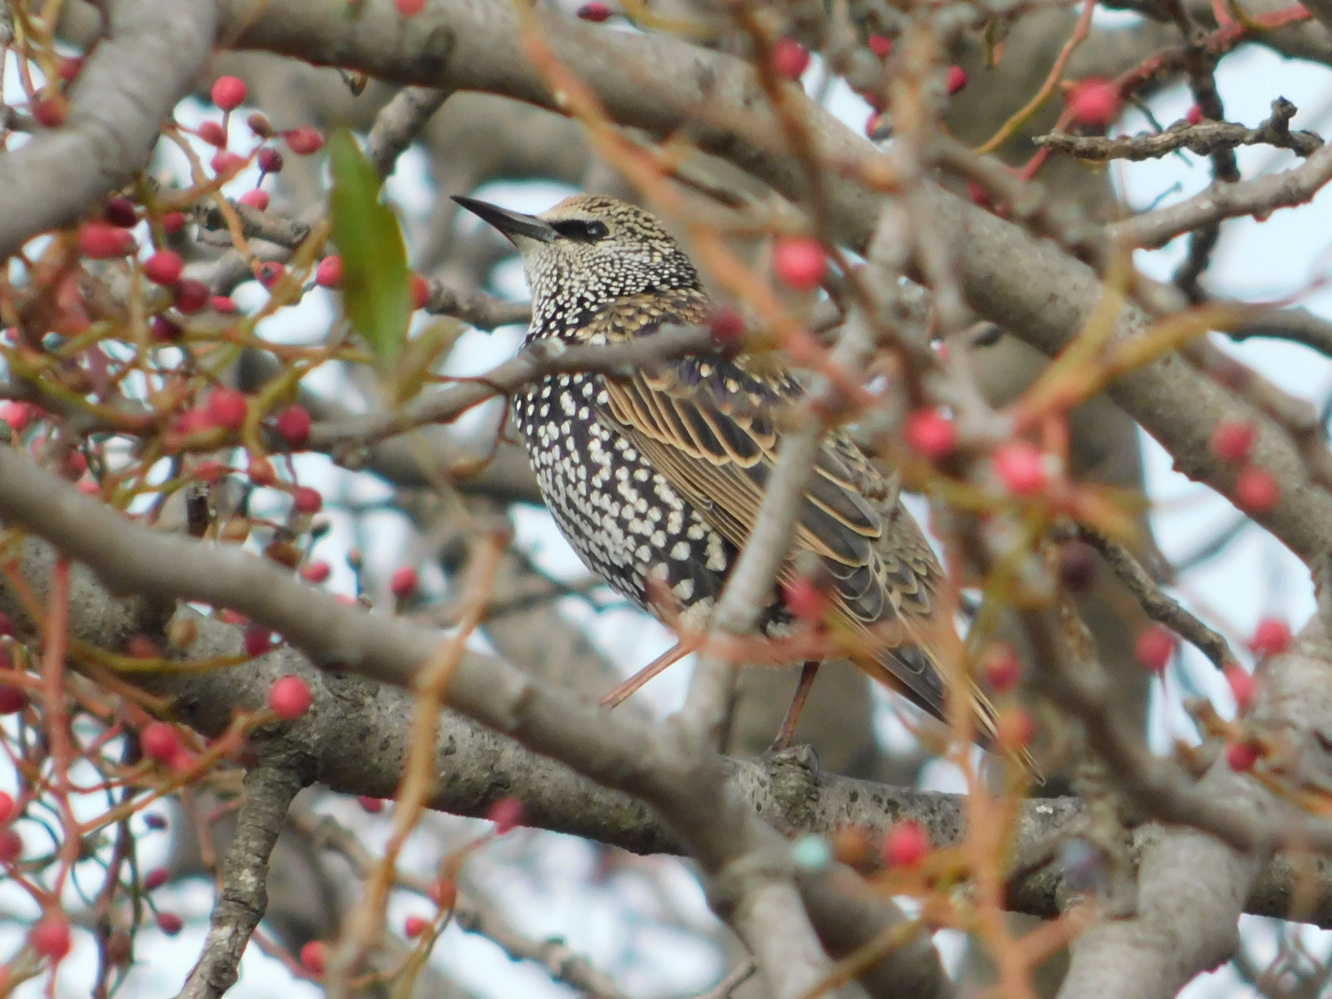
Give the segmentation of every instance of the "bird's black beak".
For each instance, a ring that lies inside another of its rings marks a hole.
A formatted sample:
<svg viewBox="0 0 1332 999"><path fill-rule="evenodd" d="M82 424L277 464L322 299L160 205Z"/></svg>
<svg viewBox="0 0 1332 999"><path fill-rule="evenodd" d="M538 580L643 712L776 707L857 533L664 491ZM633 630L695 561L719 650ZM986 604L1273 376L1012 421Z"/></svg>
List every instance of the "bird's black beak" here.
<svg viewBox="0 0 1332 999"><path fill-rule="evenodd" d="M558 234L551 225L537 217L508 210L486 202L461 196L452 196L454 201L495 228L512 241L516 235L544 242L553 242Z"/></svg>

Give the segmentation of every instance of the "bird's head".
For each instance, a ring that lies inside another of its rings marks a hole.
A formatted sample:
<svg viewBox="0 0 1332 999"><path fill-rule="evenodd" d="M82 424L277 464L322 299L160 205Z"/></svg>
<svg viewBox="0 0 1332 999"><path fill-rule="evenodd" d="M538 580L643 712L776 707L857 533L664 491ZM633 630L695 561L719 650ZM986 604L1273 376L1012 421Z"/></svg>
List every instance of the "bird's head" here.
<svg viewBox="0 0 1332 999"><path fill-rule="evenodd" d="M658 290L700 287L698 274L687 254L653 214L618 199L599 195L575 195L537 216L518 213L470 198L454 197L455 201L502 232L521 252L533 298L534 328L558 317L587 315L613 300Z"/></svg>

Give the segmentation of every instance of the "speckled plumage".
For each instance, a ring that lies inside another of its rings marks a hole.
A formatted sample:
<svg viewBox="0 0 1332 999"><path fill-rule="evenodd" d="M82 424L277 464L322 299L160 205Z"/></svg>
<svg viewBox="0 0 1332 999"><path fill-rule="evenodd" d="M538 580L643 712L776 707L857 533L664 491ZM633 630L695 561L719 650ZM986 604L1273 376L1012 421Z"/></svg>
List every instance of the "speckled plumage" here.
<svg viewBox="0 0 1332 999"><path fill-rule="evenodd" d="M780 409L799 397L802 389L787 373L756 369L750 357L691 357L624 379L584 373L552 376L515 395L512 412L551 514L584 561L618 591L646 608L655 582L666 585L692 624L704 623L754 522L779 444ZM556 338L571 344L614 342L650 333L665 323L701 323L711 309L693 264L655 216L609 197L579 195L565 200L539 217L520 216L464 199L458 200L509 235L522 253L533 297L533 318L526 342ZM845 433L833 432L824 443L798 517L795 552L817 557L833 580L834 613L857 629L892 623L926 647L937 626L935 591L943 573L921 530L899 500L896 481L882 475ZM860 666L942 717L943 685L928 653L901 647ZM791 617L776 587L761 626L771 636L787 631ZM993 711L978 703L983 730L992 731Z"/></svg>

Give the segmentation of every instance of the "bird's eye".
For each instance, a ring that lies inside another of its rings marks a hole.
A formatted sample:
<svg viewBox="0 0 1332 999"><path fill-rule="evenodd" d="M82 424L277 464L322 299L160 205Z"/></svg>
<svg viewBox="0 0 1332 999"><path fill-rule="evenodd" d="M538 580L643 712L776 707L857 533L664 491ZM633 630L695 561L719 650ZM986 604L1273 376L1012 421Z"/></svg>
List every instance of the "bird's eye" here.
<svg viewBox="0 0 1332 999"><path fill-rule="evenodd" d="M551 223L553 227L560 237L583 242L591 242L599 240L607 236L610 232L604 223L594 220L570 219Z"/></svg>

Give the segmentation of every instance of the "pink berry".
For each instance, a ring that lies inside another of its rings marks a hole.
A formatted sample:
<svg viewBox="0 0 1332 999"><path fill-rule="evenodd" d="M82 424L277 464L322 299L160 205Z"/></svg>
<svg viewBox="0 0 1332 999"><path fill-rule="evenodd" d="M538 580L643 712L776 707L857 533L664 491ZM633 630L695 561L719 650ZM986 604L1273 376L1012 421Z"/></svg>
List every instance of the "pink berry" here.
<svg viewBox="0 0 1332 999"><path fill-rule="evenodd" d="M416 570L411 567L401 567L394 571L390 581L390 590L394 596L400 600L404 600L412 596L417 591L419 584L419 578Z"/></svg>
<svg viewBox="0 0 1332 999"><path fill-rule="evenodd" d="M420 916L413 915L408 917L405 921L404 926L404 933L410 939L416 939L423 935L427 929L431 925L430 921Z"/></svg>
<svg viewBox="0 0 1332 999"><path fill-rule="evenodd" d="M190 772L196 766L197 758L193 752L182 746L173 755L168 765L173 773L182 775Z"/></svg>
<svg viewBox="0 0 1332 999"><path fill-rule="evenodd" d="M1047 482L1045 463L1042 452L1026 441L1008 441L995 450L992 459L996 475L1007 490L1015 496L1033 496L1044 490Z"/></svg>
<svg viewBox="0 0 1332 999"><path fill-rule="evenodd" d="M163 214L161 220L162 229L166 234L171 235L177 234L183 230L186 220L183 212L177 211L170 211Z"/></svg>
<svg viewBox="0 0 1332 999"><path fill-rule="evenodd" d="M63 124L67 118L69 105L67 99L63 94L51 93L35 98L30 105L30 111L34 120L46 128L56 128Z"/></svg>
<svg viewBox="0 0 1332 999"><path fill-rule="evenodd" d="M25 403L16 402L0 403L0 420L7 424L14 433L21 433L30 425L33 419L33 408Z"/></svg>
<svg viewBox="0 0 1332 999"><path fill-rule="evenodd" d="M255 275L260 284L269 289L275 286L285 273L285 268L281 263L274 261L266 261L259 264L255 269Z"/></svg>
<svg viewBox="0 0 1332 999"><path fill-rule="evenodd" d="M164 868L159 867L148 871L143 878L142 885L145 890L154 890L163 886L169 881L169 872Z"/></svg>
<svg viewBox="0 0 1332 999"><path fill-rule="evenodd" d="M206 411L210 422L215 426L233 430L240 429L244 424L248 409L248 402L245 394L237 390L225 387L216 387L209 396Z"/></svg>
<svg viewBox="0 0 1332 999"><path fill-rule="evenodd" d="M292 450L301 450L308 441L312 426L312 420L307 410L301 405L293 405L280 412L275 421L275 428L280 436Z"/></svg>
<svg viewBox="0 0 1332 999"><path fill-rule="evenodd" d="M227 133L225 127L219 122L209 120L202 123L197 130L198 137L206 143L220 149L227 146Z"/></svg>
<svg viewBox="0 0 1332 999"><path fill-rule="evenodd" d="M395 6L402 17L407 18L411 18L420 14L424 9L426 0L395 0Z"/></svg>
<svg viewBox="0 0 1332 999"><path fill-rule="evenodd" d="M1256 437L1256 432L1253 424L1236 421L1224 421L1217 424L1211 436L1210 447L1215 457L1228 462L1244 462L1248 460Z"/></svg>
<svg viewBox="0 0 1332 999"><path fill-rule="evenodd" d="M996 742L1003 748L1014 751L1022 749L1030 744L1035 732L1035 725L1029 713L1015 705L1001 711L996 722Z"/></svg>
<svg viewBox="0 0 1332 999"><path fill-rule="evenodd" d="M1236 664L1232 664L1226 667L1224 674L1236 703L1237 710L1242 713L1251 705L1256 691L1256 686L1253 676Z"/></svg>
<svg viewBox="0 0 1332 999"><path fill-rule="evenodd" d="M137 211L133 202L127 197L119 195L108 198L103 209L103 217L107 223L123 228L133 228L138 222Z"/></svg>
<svg viewBox="0 0 1332 999"><path fill-rule="evenodd" d="M5 792L0 792L0 825L7 825L14 819L17 810L15 802L12 796Z"/></svg>
<svg viewBox="0 0 1332 999"><path fill-rule="evenodd" d="M331 567L327 561L316 561L305 564L300 570L300 574L303 579L311 584L318 585L326 581L331 576Z"/></svg>
<svg viewBox="0 0 1332 999"><path fill-rule="evenodd" d="M326 945L321 941L312 941L307 943L301 948L300 957L301 964L312 974L316 976L322 975L325 969L327 953Z"/></svg>
<svg viewBox="0 0 1332 999"><path fill-rule="evenodd" d="M293 507L302 514L314 514L319 512L322 507L322 496L317 489L301 486L295 489L293 495Z"/></svg>
<svg viewBox="0 0 1332 999"><path fill-rule="evenodd" d="M1186 120L1191 125L1199 125L1204 119L1201 108L1196 104L1190 106L1186 114Z"/></svg>
<svg viewBox="0 0 1332 999"><path fill-rule="evenodd" d="M282 155L279 150L269 147L262 147L257 156L257 164L262 173L280 173L284 164Z"/></svg>
<svg viewBox="0 0 1332 999"><path fill-rule="evenodd" d="M302 677L289 675L281 678L272 685L269 695L269 705L279 718L289 721L299 718L308 711L312 703L312 695L308 686Z"/></svg>
<svg viewBox="0 0 1332 999"><path fill-rule="evenodd" d="M414 272L410 275L413 304L414 309L422 309L428 304L430 296L430 285L420 274Z"/></svg>
<svg viewBox="0 0 1332 999"><path fill-rule="evenodd" d="M379 814L383 812L385 805L384 799L364 795L358 797L358 802L363 810L369 814Z"/></svg>
<svg viewBox="0 0 1332 999"><path fill-rule="evenodd" d="M1234 493L1234 500L1237 506L1246 513L1259 514L1270 511L1279 503L1281 496L1280 488L1273 477L1264 469L1254 466L1247 466L1240 473L1236 481Z"/></svg>
<svg viewBox="0 0 1332 999"><path fill-rule="evenodd" d="M773 267L778 278L789 287L797 291L810 291L818 287L825 276L827 267L824 249L821 243L812 237L800 236L785 236L778 239L773 249Z"/></svg>
<svg viewBox="0 0 1332 999"><path fill-rule="evenodd" d="M771 66L778 75L790 80L799 80L809 65L811 58L809 51L796 39L784 37L779 39L773 44L770 54Z"/></svg>
<svg viewBox="0 0 1332 999"><path fill-rule="evenodd" d="M247 94L247 88L245 82L234 76L222 76L215 81L211 89L211 94L214 104L221 109L228 112L233 111L245 101Z"/></svg>
<svg viewBox="0 0 1332 999"><path fill-rule="evenodd" d="M168 763L180 747L180 739L175 727L165 722L155 721L145 726L140 734L140 747L144 756L159 763Z"/></svg>
<svg viewBox="0 0 1332 999"><path fill-rule="evenodd" d="M260 211L265 211L269 207L270 199L268 192L258 188L245 191L238 200L240 204L253 208Z"/></svg>
<svg viewBox="0 0 1332 999"><path fill-rule="evenodd" d="M57 74L63 82L73 82L81 71L83 63L83 57L66 57L62 56L57 59Z"/></svg>
<svg viewBox="0 0 1332 999"><path fill-rule="evenodd" d="M1066 94L1067 105L1077 123L1095 128L1107 128L1119 117L1123 104L1118 88L1110 81L1100 78L1087 78L1074 84Z"/></svg>
<svg viewBox="0 0 1332 999"><path fill-rule="evenodd" d="M319 151L324 143L323 137L319 131L311 126L303 126L283 132L283 136L290 150L297 155L310 155Z"/></svg>
<svg viewBox="0 0 1332 999"><path fill-rule="evenodd" d="M229 179L241 170L245 164L244 158L237 154L227 150L219 150L210 161L211 168L216 176Z"/></svg>
<svg viewBox="0 0 1332 999"><path fill-rule="evenodd" d="M1174 653L1176 645L1176 639L1172 632L1157 623L1143 629L1137 637L1135 644L1135 654L1140 663L1152 672L1158 674L1163 673Z"/></svg>
<svg viewBox="0 0 1332 999"><path fill-rule="evenodd" d="M495 831L497 835L503 835L520 825L523 813L523 807L521 801L513 797L504 797L493 803L486 811L486 818L495 823L496 827Z"/></svg>
<svg viewBox="0 0 1332 999"><path fill-rule="evenodd" d="M586 3L577 10L577 18L594 23L603 23L611 17L611 11L606 4L597 0Z"/></svg>
<svg viewBox="0 0 1332 999"><path fill-rule="evenodd" d="M210 286L197 279L185 278L178 283L175 288L173 305L183 314L194 314L205 308L209 302L211 295Z"/></svg>
<svg viewBox="0 0 1332 999"><path fill-rule="evenodd" d="M133 236L127 229L98 221L89 221L80 227L78 238L80 254L91 259L108 259L125 256L134 252L136 244Z"/></svg>
<svg viewBox="0 0 1332 999"><path fill-rule="evenodd" d="M155 284L167 286L173 286L180 280L183 272L183 260L179 254L171 250L162 250L152 254L143 264L144 275Z"/></svg>
<svg viewBox="0 0 1332 999"><path fill-rule="evenodd" d="M828 594L807 576L802 574L794 577L782 584L782 594L785 605L795 617L803 621L817 622L823 619L829 607L830 602Z"/></svg>
<svg viewBox="0 0 1332 999"><path fill-rule="evenodd" d="M338 288L342 285L343 273L342 257L336 255L330 255L321 260L316 270L315 281L319 286L334 289Z"/></svg>
<svg viewBox="0 0 1332 999"><path fill-rule="evenodd" d="M183 930L183 920L177 913L166 911L161 911L156 914L156 923L160 931L166 935L174 937Z"/></svg>
<svg viewBox="0 0 1332 999"><path fill-rule="evenodd" d="M201 461L195 468L193 476L201 482L210 483L215 483L221 480L228 472L228 468L218 461L212 460Z"/></svg>
<svg viewBox="0 0 1332 999"><path fill-rule="evenodd" d="M1249 643L1251 649L1257 654L1263 656L1275 655L1285 652L1291 645L1293 637L1290 627L1284 620L1268 617L1259 622Z"/></svg>
<svg viewBox="0 0 1332 999"><path fill-rule="evenodd" d="M880 59L885 59L893 52L893 39L887 36L879 34L873 34L869 36L868 43L871 52Z"/></svg>
<svg viewBox="0 0 1332 999"><path fill-rule="evenodd" d="M905 441L912 450L925 457L936 460L950 454L957 446L957 430L953 421L936 409L923 409L912 412L907 418L904 430Z"/></svg>
<svg viewBox="0 0 1332 999"><path fill-rule="evenodd" d="M238 314L240 309L235 302L230 296L215 295L210 297L209 302L209 307L217 313L225 315Z"/></svg>
<svg viewBox="0 0 1332 999"><path fill-rule="evenodd" d="M42 918L30 932L29 939L31 945L36 953L54 962L63 959L71 950L71 935L69 923L61 914L51 914Z"/></svg>
<svg viewBox="0 0 1332 999"><path fill-rule="evenodd" d="M896 823L882 841L881 855L884 862L888 867L907 868L917 866L928 854L931 848L928 835L920 824L914 821L908 820Z"/></svg>
<svg viewBox="0 0 1332 999"><path fill-rule="evenodd" d="M13 864L21 857L23 850L23 841L21 835L15 830L11 828L0 828L0 864Z"/></svg>
<svg viewBox="0 0 1332 999"><path fill-rule="evenodd" d="M996 642L987 649L982 664L985 677L989 686L998 693L1005 693L1014 689L1020 680L1021 672L1021 664L1016 650L1009 642Z"/></svg>
<svg viewBox="0 0 1332 999"><path fill-rule="evenodd" d="M1254 743L1247 741L1231 741L1226 744L1225 755L1227 763L1233 771L1240 773L1250 771L1259 758L1259 749Z"/></svg>
<svg viewBox="0 0 1332 999"><path fill-rule="evenodd" d="M949 96L954 95L967 85L968 79L966 72L960 66L954 65L949 67L946 76L946 88Z"/></svg>
<svg viewBox="0 0 1332 999"><path fill-rule="evenodd" d="M272 649L272 631L262 625L250 624L245 629L243 633L243 646L247 656L256 657L266 654Z"/></svg>

